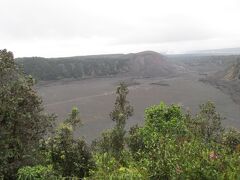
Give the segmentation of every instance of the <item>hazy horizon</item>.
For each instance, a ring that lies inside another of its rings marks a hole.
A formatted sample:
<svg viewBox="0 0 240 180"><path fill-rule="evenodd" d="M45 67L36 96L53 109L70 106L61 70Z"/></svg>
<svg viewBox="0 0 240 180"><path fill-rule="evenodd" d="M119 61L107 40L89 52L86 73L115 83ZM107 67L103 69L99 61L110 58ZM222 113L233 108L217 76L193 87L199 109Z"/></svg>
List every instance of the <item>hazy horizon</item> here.
<svg viewBox="0 0 240 180"><path fill-rule="evenodd" d="M14 53L16 57L27 57L31 56L50 57L62 57L87 55L132 53L149 50L169 54L182 53L203 50L240 47L240 24L237 23L240 16L240 2L237 0L215 0L209 1L205 0L201 1L187 0L180 1L174 0L165 1L161 0L122 1L104 0L100 1L92 0L87 1L67 0L58 1L54 0L49 1L45 0L38 1L24 0L1 0L0 13L1 28L0 31L0 49L6 48Z"/></svg>

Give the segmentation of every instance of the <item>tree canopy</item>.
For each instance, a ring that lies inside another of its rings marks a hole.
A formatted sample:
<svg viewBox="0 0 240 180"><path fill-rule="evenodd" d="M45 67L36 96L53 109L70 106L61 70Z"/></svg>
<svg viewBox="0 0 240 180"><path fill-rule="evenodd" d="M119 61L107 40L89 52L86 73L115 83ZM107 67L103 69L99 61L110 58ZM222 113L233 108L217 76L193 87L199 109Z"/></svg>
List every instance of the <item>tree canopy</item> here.
<svg viewBox="0 0 240 180"><path fill-rule="evenodd" d="M18 168L24 165L34 163L35 159L32 159L32 155L39 141L52 127L55 117L52 115L48 115L43 111L42 102L33 88L34 82L33 78L30 76L26 76L18 67L14 62L14 58L12 53L4 49L5 50L0 50L0 117L0 146L1 144L0 159L1 163L0 168L0 175L10 178L14 177Z"/></svg>

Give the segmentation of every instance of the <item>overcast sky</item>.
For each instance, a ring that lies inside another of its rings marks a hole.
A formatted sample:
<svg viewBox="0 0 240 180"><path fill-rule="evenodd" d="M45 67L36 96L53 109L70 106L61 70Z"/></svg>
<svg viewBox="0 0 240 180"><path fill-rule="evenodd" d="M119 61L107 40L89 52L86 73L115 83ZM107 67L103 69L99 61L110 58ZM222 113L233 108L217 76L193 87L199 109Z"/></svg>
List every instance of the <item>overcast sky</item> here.
<svg viewBox="0 0 240 180"><path fill-rule="evenodd" d="M14 52L16 57L29 56L36 56L53 57L95 54L118 53L126 53L150 50L166 53L180 53L195 50L225 48L240 47L240 0L0 0L0 49L5 48Z"/></svg>

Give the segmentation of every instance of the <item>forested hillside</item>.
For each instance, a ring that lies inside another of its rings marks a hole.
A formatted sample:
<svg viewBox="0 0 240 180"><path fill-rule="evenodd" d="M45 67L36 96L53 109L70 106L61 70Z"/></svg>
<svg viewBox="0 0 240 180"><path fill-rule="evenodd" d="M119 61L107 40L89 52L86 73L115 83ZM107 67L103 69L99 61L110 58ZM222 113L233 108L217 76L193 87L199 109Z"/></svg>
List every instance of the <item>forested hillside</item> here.
<svg viewBox="0 0 240 180"><path fill-rule="evenodd" d="M117 57L113 56L107 57L109 56L101 56L97 57L82 57L60 58L44 58L36 57L15 59L18 63L23 65L24 70L27 74L31 74L34 77L39 80L55 80L65 78L85 78L89 77L108 76L115 75L121 72L127 72L128 69L127 60L126 58Z"/></svg>
<svg viewBox="0 0 240 180"><path fill-rule="evenodd" d="M141 52L142 53L130 54L103 55L89 56L70 57L62 58L42 58L38 57L24 58L17 58L16 61L18 64L22 65L25 72L31 75L35 78L39 80L54 80L66 78L81 78L102 77L113 76L119 74L130 74L134 76L154 76L158 75L163 76L173 75L177 73L177 67L171 63L166 61L165 57L158 53L149 51Z"/></svg>

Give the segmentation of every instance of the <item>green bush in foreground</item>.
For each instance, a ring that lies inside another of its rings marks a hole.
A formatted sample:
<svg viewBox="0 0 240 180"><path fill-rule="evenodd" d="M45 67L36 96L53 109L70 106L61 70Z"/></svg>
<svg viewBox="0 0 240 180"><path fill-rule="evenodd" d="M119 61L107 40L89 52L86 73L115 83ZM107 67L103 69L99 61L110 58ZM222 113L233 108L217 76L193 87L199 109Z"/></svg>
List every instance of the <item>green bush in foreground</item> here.
<svg viewBox="0 0 240 180"><path fill-rule="evenodd" d="M133 160L129 160L131 159L131 155L127 152L123 152L125 164L123 167L122 162L119 162L115 157L108 153L96 153L94 157L96 164L96 169L91 172L91 177L90 175L89 179L99 179L97 180L113 179L111 180L118 179L123 180L128 179L132 179L136 180L141 179L147 179L148 175L146 169L138 167Z"/></svg>
<svg viewBox="0 0 240 180"><path fill-rule="evenodd" d="M142 127L134 126L130 130L126 140L128 145L122 153L122 157L121 162L109 153L100 153L97 150L94 157L96 164L96 169L91 172L92 178L97 179L186 179L240 179L240 154L237 150L239 143L239 134L235 131L231 131L224 133L221 123L221 119L220 115L216 113L214 103L208 102L205 104L201 105L199 114L195 117L190 117L183 112L180 106L174 105L169 106L163 103L147 108L145 112L145 123ZM208 131L203 131L203 125ZM106 133L104 137L108 137Z"/></svg>
<svg viewBox="0 0 240 180"><path fill-rule="evenodd" d="M60 175L64 177L77 177L82 178L89 175L89 171L94 167L94 163L92 159L92 155L86 143L83 139L79 138L74 138L73 133L77 125L81 124L81 119L80 121L79 113L77 108L74 108L69 116L64 122L65 123L60 124L55 133L53 137L48 138L45 142L44 146L45 156L51 166L52 165L54 171Z"/></svg>
<svg viewBox="0 0 240 180"><path fill-rule="evenodd" d="M40 180L47 179L51 180L58 179L58 178L54 172L52 166L46 166L38 165L33 167L27 166L22 168L18 170L18 180Z"/></svg>

